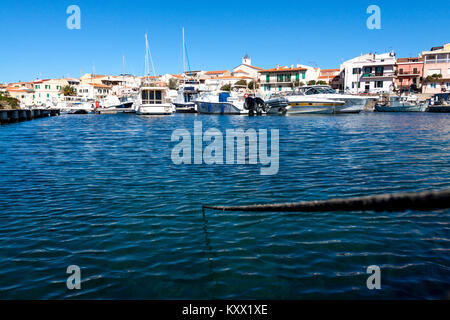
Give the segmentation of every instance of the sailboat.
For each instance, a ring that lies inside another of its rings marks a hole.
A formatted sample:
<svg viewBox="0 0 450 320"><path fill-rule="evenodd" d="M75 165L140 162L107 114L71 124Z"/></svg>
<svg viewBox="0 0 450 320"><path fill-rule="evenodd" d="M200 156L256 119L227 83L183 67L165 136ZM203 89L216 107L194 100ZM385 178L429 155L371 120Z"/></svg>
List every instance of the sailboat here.
<svg viewBox="0 0 450 320"><path fill-rule="evenodd" d="M144 82L140 88L139 95L137 103L137 108L136 113L139 115L165 115L174 113L173 107L168 98L168 88L161 86L157 83L150 83L149 61L149 57L151 62L154 76L156 77L156 75L149 45L148 38L147 34L145 34L146 49L145 62L145 72L146 76Z"/></svg>
<svg viewBox="0 0 450 320"><path fill-rule="evenodd" d="M190 67L189 60L188 62L189 68L189 72L190 80L187 79L186 70L186 65L187 49L185 44L185 40L184 27L182 29L183 62L183 84L179 88L177 93L177 97L174 101L175 108L177 113L196 113L196 106L194 100L198 98L199 94L198 86L199 84L194 81Z"/></svg>

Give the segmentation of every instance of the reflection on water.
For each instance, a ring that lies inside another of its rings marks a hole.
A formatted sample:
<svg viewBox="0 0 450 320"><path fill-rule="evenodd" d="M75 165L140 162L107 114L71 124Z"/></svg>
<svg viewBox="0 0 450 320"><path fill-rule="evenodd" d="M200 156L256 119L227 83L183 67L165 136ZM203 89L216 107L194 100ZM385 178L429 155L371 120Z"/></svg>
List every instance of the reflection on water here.
<svg viewBox="0 0 450 320"><path fill-rule="evenodd" d="M249 299L352 298L444 298L450 290L449 271L449 210L430 212L369 213L250 213L201 211L201 204L243 204L297 201L386 193L450 188L450 119L449 115L421 114L363 114L343 116L258 117L181 115L154 117L127 115L69 115L0 127L0 258L0 298L194 298ZM225 132L227 128L280 129L280 169L276 176L261 176L258 166L208 165L174 165L171 160L171 135L174 129L185 128L193 133L194 121L203 121L203 131L213 127ZM66 267L73 264L82 267L82 290L74 292L66 289ZM373 292L366 288L366 267L377 264L382 269L382 291Z"/></svg>

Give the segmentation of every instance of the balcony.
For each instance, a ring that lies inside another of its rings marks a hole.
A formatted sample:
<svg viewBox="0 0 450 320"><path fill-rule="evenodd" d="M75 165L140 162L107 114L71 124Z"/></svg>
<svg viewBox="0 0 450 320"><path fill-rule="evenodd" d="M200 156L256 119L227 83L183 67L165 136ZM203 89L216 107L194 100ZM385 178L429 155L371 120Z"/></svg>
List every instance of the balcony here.
<svg viewBox="0 0 450 320"><path fill-rule="evenodd" d="M393 72L385 72L383 73L371 73L363 74L361 78L361 79L376 78L385 78L394 77L395 75L395 73Z"/></svg>

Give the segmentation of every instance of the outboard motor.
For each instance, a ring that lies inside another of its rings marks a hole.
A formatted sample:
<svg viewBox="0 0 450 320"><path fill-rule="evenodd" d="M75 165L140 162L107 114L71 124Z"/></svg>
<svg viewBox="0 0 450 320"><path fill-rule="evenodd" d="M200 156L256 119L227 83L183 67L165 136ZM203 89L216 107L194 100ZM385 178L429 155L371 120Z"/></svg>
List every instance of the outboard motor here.
<svg viewBox="0 0 450 320"><path fill-rule="evenodd" d="M251 97L247 97L244 104L244 108L249 111L249 115L253 116L254 115L260 115L268 111L268 107L262 99L257 97L255 98Z"/></svg>

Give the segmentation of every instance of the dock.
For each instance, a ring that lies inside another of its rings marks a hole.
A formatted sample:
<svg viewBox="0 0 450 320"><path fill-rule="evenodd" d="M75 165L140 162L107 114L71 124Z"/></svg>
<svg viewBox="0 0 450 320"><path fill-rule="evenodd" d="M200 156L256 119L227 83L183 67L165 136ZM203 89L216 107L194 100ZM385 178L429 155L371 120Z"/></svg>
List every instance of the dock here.
<svg viewBox="0 0 450 320"><path fill-rule="evenodd" d="M3 124L25 121L41 118L57 116L61 114L59 109L32 109L28 110L20 109L2 109L0 112L0 123Z"/></svg>

